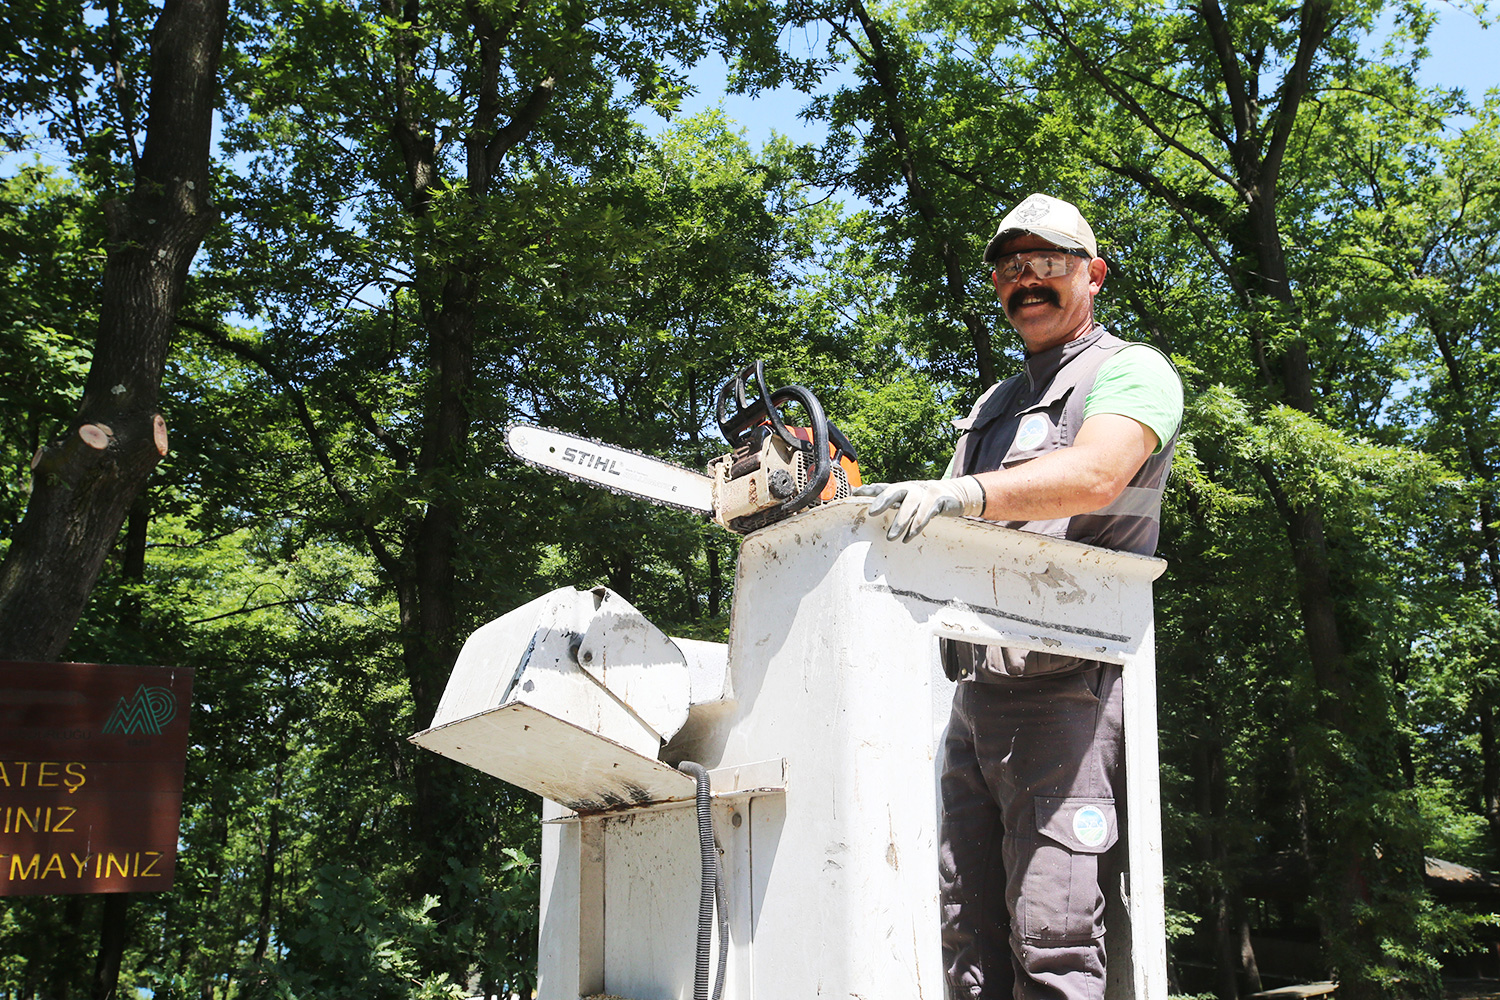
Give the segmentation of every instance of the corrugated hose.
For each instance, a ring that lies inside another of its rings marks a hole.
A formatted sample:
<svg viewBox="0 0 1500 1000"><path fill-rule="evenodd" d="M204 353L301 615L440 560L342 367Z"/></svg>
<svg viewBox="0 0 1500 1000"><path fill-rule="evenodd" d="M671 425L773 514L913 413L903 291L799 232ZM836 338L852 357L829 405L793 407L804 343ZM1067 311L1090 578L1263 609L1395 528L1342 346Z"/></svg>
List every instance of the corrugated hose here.
<svg viewBox="0 0 1500 1000"><path fill-rule="evenodd" d="M721 1000L727 960L728 936L728 921L720 888L720 871L718 854L714 839L710 799L710 782L707 769L689 760L677 764L679 770L696 780L696 804L702 871L695 965L694 1000L710 1000L709 985L709 956L711 948L713 914L717 903L719 923L719 948L717 970L711 1000Z"/></svg>

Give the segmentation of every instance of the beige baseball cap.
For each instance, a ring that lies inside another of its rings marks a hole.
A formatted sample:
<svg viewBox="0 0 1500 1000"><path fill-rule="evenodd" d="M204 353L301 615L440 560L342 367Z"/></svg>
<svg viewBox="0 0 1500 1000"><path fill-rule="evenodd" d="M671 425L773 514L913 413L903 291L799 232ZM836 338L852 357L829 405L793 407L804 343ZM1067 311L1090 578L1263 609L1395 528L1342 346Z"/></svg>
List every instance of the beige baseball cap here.
<svg viewBox="0 0 1500 1000"><path fill-rule="evenodd" d="M1092 229L1076 207L1068 202L1042 194L1032 194L1009 212L1002 220L996 234L988 244L984 254L984 261L991 264L1004 243L1017 236L1028 233L1033 234L1059 247L1084 250L1092 257L1098 257L1097 243Z"/></svg>

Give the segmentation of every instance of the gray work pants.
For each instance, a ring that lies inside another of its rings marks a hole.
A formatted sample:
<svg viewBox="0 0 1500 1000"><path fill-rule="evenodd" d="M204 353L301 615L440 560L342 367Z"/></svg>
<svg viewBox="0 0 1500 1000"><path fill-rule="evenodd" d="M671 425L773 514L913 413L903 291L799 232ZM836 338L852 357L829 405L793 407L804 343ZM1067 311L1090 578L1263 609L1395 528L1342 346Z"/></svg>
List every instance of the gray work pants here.
<svg viewBox="0 0 1500 1000"><path fill-rule="evenodd" d="M1104 664L1065 675L961 682L957 687L946 740L941 787L943 814L940 838L940 876L943 954L950 998L960 1000L1102 1000L1105 983L1103 861L1119 836L1115 789L1123 793L1123 705L1120 666Z"/></svg>

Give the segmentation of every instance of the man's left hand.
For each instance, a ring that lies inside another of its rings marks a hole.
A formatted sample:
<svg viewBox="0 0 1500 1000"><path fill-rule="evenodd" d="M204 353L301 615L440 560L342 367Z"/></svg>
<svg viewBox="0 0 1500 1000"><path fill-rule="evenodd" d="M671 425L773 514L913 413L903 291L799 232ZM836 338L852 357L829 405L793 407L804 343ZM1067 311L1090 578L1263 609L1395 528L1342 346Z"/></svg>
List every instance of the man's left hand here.
<svg viewBox="0 0 1500 1000"><path fill-rule="evenodd" d="M873 516L881 514L899 503L899 507L892 518L887 531L888 540L900 539L907 543L925 528L936 515L981 516L985 505L984 489L972 475L950 480L917 480L888 484L880 483L861 486L852 493L856 496L872 496L876 498L870 505L868 513Z"/></svg>

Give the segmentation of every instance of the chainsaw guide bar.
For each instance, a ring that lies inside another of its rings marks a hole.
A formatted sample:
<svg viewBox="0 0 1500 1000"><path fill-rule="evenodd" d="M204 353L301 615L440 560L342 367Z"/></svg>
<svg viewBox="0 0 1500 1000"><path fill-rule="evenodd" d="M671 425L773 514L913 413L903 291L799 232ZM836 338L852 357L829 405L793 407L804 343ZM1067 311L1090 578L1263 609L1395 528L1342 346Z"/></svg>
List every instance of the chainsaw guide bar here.
<svg viewBox="0 0 1500 1000"><path fill-rule="evenodd" d="M713 514L713 481L709 476L642 453L554 429L523 423L511 423L505 427L504 443L507 450L517 459L529 465L620 494L701 514Z"/></svg>

